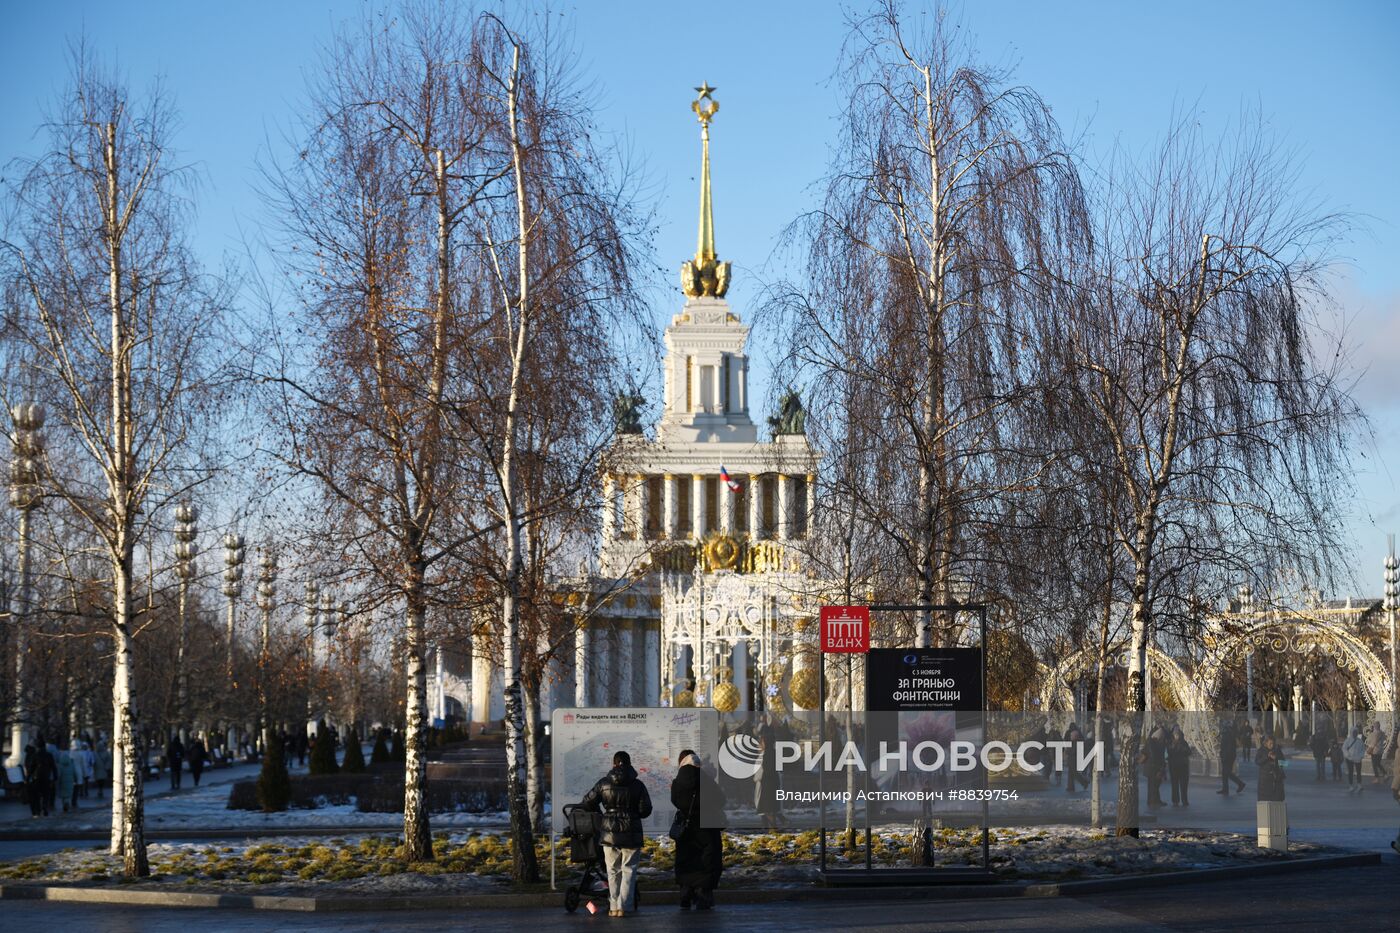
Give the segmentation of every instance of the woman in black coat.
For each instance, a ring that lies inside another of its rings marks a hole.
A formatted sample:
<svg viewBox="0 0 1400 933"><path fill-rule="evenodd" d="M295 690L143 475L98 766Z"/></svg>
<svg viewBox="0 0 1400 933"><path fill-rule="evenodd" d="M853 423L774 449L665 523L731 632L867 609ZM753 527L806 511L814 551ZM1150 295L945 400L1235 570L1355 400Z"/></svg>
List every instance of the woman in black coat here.
<svg viewBox="0 0 1400 933"><path fill-rule="evenodd" d="M699 759L693 750L684 750L679 759L681 767L672 783L670 792L671 802L686 821L686 828L676 843L675 872L677 883L681 890L680 908L687 910L694 904L700 910L710 909L714 903L714 891L718 884L723 868L723 816L726 798L716 781L699 767Z"/></svg>
<svg viewBox="0 0 1400 933"><path fill-rule="evenodd" d="M1189 806L1189 788L1191 748L1185 739L1182 729L1178 726L1173 729L1171 740L1167 748L1167 757L1171 788L1171 803L1173 807L1180 806L1185 807Z"/></svg>
<svg viewBox="0 0 1400 933"><path fill-rule="evenodd" d="M1285 777L1282 765L1282 752L1272 735L1265 733L1257 756L1258 774L1257 789L1259 801L1273 801L1280 802L1285 800L1284 781Z"/></svg>

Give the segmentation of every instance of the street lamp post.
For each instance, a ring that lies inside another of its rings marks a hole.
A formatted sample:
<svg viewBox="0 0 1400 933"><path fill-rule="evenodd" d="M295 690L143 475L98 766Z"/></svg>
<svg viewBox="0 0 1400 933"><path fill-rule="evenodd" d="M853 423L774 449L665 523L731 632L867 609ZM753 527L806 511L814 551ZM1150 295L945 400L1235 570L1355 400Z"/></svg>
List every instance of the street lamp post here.
<svg viewBox="0 0 1400 933"><path fill-rule="evenodd" d="M1400 679L1397 679L1397 629L1396 614L1400 607L1400 571L1395 552L1395 537L1392 533L1388 538L1388 554L1384 562L1384 579L1385 583L1384 602L1389 630L1391 679L1392 693L1392 725L1396 716L1400 711Z"/></svg>
<svg viewBox="0 0 1400 933"><path fill-rule="evenodd" d="M270 627L272 611L275 605L277 569L275 556L269 548L262 548L259 560L260 570L257 591L257 603L261 613L260 642L258 665L258 697L259 703L261 754L266 756L272 740L268 702L267 682L270 659Z"/></svg>
<svg viewBox="0 0 1400 933"><path fill-rule="evenodd" d="M1248 627L1252 625L1252 590L1249 584L1245 582L1239 589L1239 596L1241 612L1246 618L1246 659L1247 719L1252 726L1254 703L1252 668L1253 648L1252 641L1249 636Z"/></svg>
<svg viewBox="0 0 1400 933"><path fill-rule="evenodd" d="M244 537L230 531L223 539L225 568L223 575L222 593L228 598L226 632L226 672L228 680L233 683L234 647L236 628L236 602L242 591L244 552Z"/></svg>
<svg viewBox="0 0 1400 933"><path fill-rule="evenodd" d="M314 675L316 631L318 619L320 590L318 584L313 580L308 580L305 586L305 620L308 628L307 639L307 687L306 722L303 727L303 736L309 732L314 721Z"/></svg>
<svg viewBox="0 0 1400 933"><path fill-rule="evenodd" d="M187 721L188 711L187 634L187 599L189 583L197 574L196 558L198 551L196 540L198 532L198 510L192 503L182 502L176 506L174 512L176 523L174 533L176 540L174 545L175 569L179 582L178 599L177 688L177 719L182 722Z"/></svg>
<svg viewBox="0 0 1400 933"><path fill-rule="evenodd" d="M10 503L19 510L18 547L18 587L12 612L12 642L15 648L14 671L14 700L11 719L11 753L5 764L16 768L22 763L27 736L24 674L27 649L27 625L30 607L31 588L29 552L31 515L42 499L41 483L43 472L42 458L44 447L41 431L45 421L45 412L42 406L32 402L16 404L11 412L15 427L9 491Z"/></svg>

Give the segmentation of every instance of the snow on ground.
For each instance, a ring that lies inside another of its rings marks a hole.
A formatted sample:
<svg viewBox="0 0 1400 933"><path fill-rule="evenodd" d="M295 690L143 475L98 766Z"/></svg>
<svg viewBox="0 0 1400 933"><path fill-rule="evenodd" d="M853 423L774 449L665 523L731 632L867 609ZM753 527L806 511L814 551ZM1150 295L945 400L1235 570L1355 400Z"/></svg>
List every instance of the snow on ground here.
<svg viewBox="0 0 1400 933"><path fill-rule="evenodd" d="M508 843L502 833L457 829L435 833L436 863L404 865L395 851L399 841L394 835L349 834L335 838L290 837L222 843L156 842L148 847L153 876L142 887L283 894L476 892L506 889L510 860ZM1062 880L1219 867L1305 857L1335 850L1314 842L1295 842L1287 853L1259 849L1251 836L1219 832L1145 831L1141 838L1118 838L1080 827L1056 826L1031 829L992 830L990 849L992 871L1009 880ZM801 833L726 834L724 885L732 887L791 887L809 884L816 878L816 831ZM74 849L0 865L0 878L85 884L108 884L119 875L120 862L96 847ZM933 838L936 865L980 865L980 831L938 830ZM913 831L898 827L873 834L873 861L877 867L909 867ZM642 865L642 876L652 885L669 885L674 850L669 840L649 841ZM864 863L863 847L844 855L834 831L828 838L828 862L833 868ZM580 866L569 863L567 843L560 842L557 872L564 884L577 875ZM548 876L547 850L542 850L541 872Z"/></svg>

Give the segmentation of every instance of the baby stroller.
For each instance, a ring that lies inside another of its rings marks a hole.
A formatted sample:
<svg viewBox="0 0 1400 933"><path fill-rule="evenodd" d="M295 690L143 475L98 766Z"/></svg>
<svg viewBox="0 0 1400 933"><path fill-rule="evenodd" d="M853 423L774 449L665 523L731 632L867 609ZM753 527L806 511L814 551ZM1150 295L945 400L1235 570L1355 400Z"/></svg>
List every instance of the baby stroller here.
<svg viewBox="0 0 1400 933"><path fill-rule="evenodd" d="M563 812L566 824L564 835L570 842L570 863L582 864L582 874L576 883L565 888L564 909L571 914L583 903L602 901L602 909L607 910L609 889L599 830L599 813L582 809L577 805L565 805ZM634 905L640 906L640 889L634 888Z"/></svg>

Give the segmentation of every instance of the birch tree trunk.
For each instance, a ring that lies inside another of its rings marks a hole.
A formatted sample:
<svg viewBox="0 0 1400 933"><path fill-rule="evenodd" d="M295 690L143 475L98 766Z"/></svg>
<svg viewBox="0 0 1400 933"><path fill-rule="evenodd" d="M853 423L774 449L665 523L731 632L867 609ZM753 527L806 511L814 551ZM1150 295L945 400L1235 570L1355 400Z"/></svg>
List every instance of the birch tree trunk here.
<svg viewBox="0 0 1400 933"><path fill-rule="evenodd" d="M520 485L516 460L522 380L531 327L529 248L531 228L525 183L524 153L519 124L520 45L514 42L507 97L508 119L516 211L518 295L511 355L511 369L499 476L503 494L506 565L505 592L502 609L503 668L506 734L507 783L513 851L513 878L518 882L534 882L539 878L526 791L525 731L520 640L520 603L524 565L523 540L523 519L520 513Z"/></svg>
<svg viewBox="0 0 1400 933"><path fill-rule="evenodd" d="M421 585L415 580L411 585L407 596L404 649L407 687L405 707L404 840L404 859L409 862L430 860L432 856L432 841L427 803L426 738L426 667L424 661L424 637L425 603ZM421 566L413 572L421 573Z"/></svg>
<svg viewBox="0 0 1400 933"><path fill-rule="evenodd" d="M527 781L526 785L527 801L531 825L535 832L543 833L545 829L543 806L544 801L543 768L540 752L540 737L538 731L541 704L540 700L541 680L537 672L532 671L525 676L522 682L522 691L525 713L526 761Z"/></svg>

